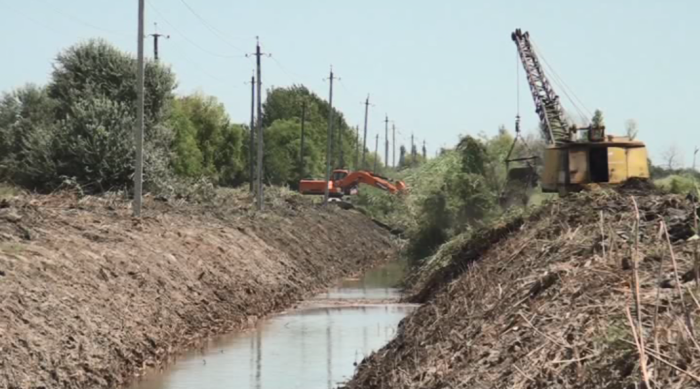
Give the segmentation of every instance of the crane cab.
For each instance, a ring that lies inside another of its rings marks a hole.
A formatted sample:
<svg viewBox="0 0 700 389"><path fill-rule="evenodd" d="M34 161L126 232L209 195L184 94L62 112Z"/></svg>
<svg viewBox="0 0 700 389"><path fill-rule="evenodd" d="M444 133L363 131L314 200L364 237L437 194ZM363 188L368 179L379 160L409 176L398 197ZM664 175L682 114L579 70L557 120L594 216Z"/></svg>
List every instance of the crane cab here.
<svg viewBox="0 0 700 389"><path fill-rule="evenodd" d="M547 146L545 150L544 159L544 168L541 184L543 192L555 192L564 193L585 189L593 184L604 186L621 184L632 178L648 179L650 177L647 156L647 151L644 142L630 140L625 137L606 136L602 141L593 141L589 140Z"/></svg>

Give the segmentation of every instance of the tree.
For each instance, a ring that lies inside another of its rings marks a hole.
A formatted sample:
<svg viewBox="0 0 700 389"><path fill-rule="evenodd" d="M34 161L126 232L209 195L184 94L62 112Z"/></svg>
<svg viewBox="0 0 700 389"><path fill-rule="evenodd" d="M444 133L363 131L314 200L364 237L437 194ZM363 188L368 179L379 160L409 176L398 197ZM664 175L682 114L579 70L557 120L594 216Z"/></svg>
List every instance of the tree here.
<svg viewBox="0 0 700 389"><path fill-rule="evenodd" d="M31 184L34 174L41 171L39 182L50 180L55 174L55 165L51 157L55 130L54 119L55 102L49 97L45 88L30 84L3 95L0 101L0 179L9 179L20 184Z"/></svg>
<svg viewBox="0 0 700 389"><path fill-rule="evenodd" d="M596 128L600 128L604 127L604 117L602 111L598 109L596 109L592 118L591 123L591 127Z"/></svg>
<svg viewBox="0 0 700 389"><path fill-rule="evenodd" d="M72 179L88 191L102 191L119 187L128 187L132 184L134 143L133 132L136 120L136 59L101 40L93 40L70 47L58 55L47 88L27 87L4 99L1 116L4 142L0 146L3 150L3 174L32 189L49 190L61 184L64 179ZM170 70L150 60L146 65L146 126L144 150L145 185L155 185L169 174L168 149L172 140L172 133L162 124L172 99L176 80ZM11 153L12 163L7 162Z"/></svg>
<svg viewBox="0 0 700 389"><path fill-rule="evenodd" d="M625 123L626 136L631 140L633 140L637 137L638 133L638 124L636 120L632 119L628 119Z"/></svg>
<svg viewBox="0 0 700 389"><path fill-rule="evenodd" d="M681 149L679 148L677 144L673 144L666 149L662 154L662 159L664 162L667 169L672 170L680 169L683 165L683 157Z"/></svg>
<svg viewBox="0 0 700 389"><path fill-rule="evenodd" d="M179 176L194 177L202 175L210 178L219 184L228 186L240 184L247 176L246 162L247 158L244 154L243 139L247 137L248 132L243 126L232 124L230 119L223 105L214 97L198 93L192 95L181 97L174 101L169 123L173 127L175 134L173 149L175 157L172 164L175 171Z"/></svg>

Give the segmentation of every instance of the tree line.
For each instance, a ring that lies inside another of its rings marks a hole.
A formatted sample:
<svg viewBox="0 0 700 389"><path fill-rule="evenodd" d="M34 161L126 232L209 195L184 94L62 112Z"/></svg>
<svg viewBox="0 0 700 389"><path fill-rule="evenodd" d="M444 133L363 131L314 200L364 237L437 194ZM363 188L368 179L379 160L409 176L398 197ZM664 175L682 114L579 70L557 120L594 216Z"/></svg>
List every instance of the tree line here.
<svg viewBox="0 0 700 389"><path fill-rule="evenodd" d="M34 190L48 192L70 182L89 192L130 189L134 170L134 129L136 125L136 59L103 40L91 40L71 47L58 54L48 84L40 86L29 84L4 94L0 100L0 179ZM168 191L176 181L205 179L217 185L237 186L249 181L250 152L249 125L236 123L227 114L224 106L214 97L200 93L184 96L176 96L177 78L170 67L155 61L146 61L144 160L144 176L146 189L156 192ZM302 85L268 90L261 119L264 130L264 184L297 186L303 168L304 178L320 178L325 176L326 148L330 104ZM348 124L343 113L334 108L333 155L333 168L357 169L362 157L362 139L358 139L358 132ZM385 168L373 151L367 150L367 168ZM305 135L304 156L300 155L303 109ZM418 162L409 157L401 159L403 168Z"/></svg>

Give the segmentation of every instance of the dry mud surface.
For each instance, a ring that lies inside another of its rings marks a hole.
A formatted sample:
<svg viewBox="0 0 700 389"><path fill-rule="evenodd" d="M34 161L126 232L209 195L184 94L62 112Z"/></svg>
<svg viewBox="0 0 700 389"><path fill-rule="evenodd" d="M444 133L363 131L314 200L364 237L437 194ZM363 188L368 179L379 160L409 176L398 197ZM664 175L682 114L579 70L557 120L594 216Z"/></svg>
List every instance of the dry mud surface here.
<svg viewBox="0 0 700 389"><path fill-rule="evenodd" d="M452 264L419 279L413 300L425 303L400 324L397 337L383 349L364 360L348 388L642 388L700 388L699 293L696 264L700 261L694 214L698 212L691 200L682 197L634 191L586 193L549 204L529 218L498 226L492 234L478 234L457 253Z"/></svg>
<svg viewBox="0 0 700 389"><path fill-rule="evenodd" d="M332 207L323 210L293 203L284 204L261 215L249 211L250 206L233 203L214 208L147 201L144 216L140 222L129 216L128 204L116 199L88 197L80 199L69 195L25 196L0 202L0 388L85 388L120 387L145 370L161 367L185 348L199 345L206 337L247 326L266 315L286 308L340 277L356 273L393 255L395 251L389 233L361 214Z"/></svg>

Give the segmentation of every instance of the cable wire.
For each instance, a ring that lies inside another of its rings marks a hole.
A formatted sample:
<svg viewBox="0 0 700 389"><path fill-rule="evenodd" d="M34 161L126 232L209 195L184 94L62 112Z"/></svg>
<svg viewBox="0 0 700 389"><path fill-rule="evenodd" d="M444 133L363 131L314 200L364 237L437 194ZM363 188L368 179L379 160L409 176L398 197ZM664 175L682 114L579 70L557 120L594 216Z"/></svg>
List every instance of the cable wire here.
<svg viewBox="0 0 700 389"><path fill-rule="evenodd" d="M7 4L5 3L0 3L4 5L9 9L15 12L23 17L29 21L55 34L61 34L63 33L59 31L53 27L37 20L28 15L23 11Z"/></svg>
<svg viewBox="0 0 700 389"><path fill-rule="evenodd" d="M562 91L572 104L586 122L590 122L590 117L593 117L591 112L582 101L568 85L560 75L556 71L553 66L549 63L542 53L542 52L536 44L532 43L533 47L537 54L543 61L553 77L550 77L554 82L558 84ZM584 113L574 100L575 98L583 108ZM574 98L569 95L569 91L574 97Z"/></svg>
<svg viewBox="0 0 700 389"><path fill-rule="evenodd" d="M56 6L48 1L44 0L38 0L50 7L57 13L61 15L85 26L102 32L120 36L124 37L135 38L135 35L106 29L102 27L93 24L66 12Z"/></svg>
<svg viewBox="0 0 700 389"><path fill-rule="evenodd" d="M236 50L241 52L245 52L245 51L233 44L226 38L224 33L222 32L212 24L205 19L198 13L184 0L179 0L188 10L192 14L211 32L228 45Z"/></svg>
<svg viewBox="0 0 700 389"><path fill-rule="evenodd" d="M231 59L232 58L242 58L242 55L225 55L213 52L203 47L191 39L185 34L182 32L161 13L152 3L153 2L148 1L147 3L150 8L165 22L177 33L185 39L189 43L197 48L203 52L216 57Z"/></svg>

